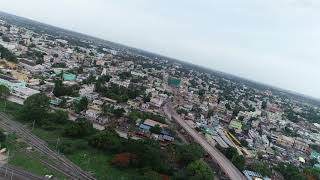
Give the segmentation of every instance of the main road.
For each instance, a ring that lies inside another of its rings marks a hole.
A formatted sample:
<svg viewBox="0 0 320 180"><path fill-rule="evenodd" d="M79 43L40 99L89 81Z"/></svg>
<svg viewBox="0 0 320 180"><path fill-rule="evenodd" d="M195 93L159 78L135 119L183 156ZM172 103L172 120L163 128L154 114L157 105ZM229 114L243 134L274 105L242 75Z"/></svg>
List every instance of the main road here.
<svg viewBox="0 0 320 180"><path fill-rule="evenodd" d="M246 180L246 179L242 173L219 151L214 147L209 144L205 139L204 137L199 134L184 121L176 112L172 107L172 103L168 102L163 107L164 112L169 119L174 119L191 137L198 143L202 146L202 147L211 157L220 167L225 174L232 180Z"/></svg>

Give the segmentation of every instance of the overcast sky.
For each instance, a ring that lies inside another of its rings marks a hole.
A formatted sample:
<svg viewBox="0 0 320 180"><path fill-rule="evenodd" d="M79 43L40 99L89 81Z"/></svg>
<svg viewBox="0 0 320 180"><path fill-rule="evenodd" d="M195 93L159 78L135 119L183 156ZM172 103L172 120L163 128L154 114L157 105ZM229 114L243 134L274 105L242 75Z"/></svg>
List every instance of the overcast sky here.
<svg viewBox="0 0 320 180"><path fill-rule="evenodd" d="M112 41L143 49L214 69L309 95L320 98L320 0L314 0L185 0L43 0L1 0L0 10L17 15L29 18L57 26L88 34Z"/></svg>

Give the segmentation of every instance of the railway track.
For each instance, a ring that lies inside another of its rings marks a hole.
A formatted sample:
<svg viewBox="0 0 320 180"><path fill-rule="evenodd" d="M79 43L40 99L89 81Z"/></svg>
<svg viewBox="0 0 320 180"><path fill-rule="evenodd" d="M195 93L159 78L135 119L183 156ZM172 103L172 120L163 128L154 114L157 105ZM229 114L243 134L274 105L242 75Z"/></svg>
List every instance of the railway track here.
<svg viewBox="0 0 320 180"><path fill-rule="evenodd" d="M48 147L47 143L31 133L27 128L24 128L22 124L18 122L14 121L7 115L3 113L0 113L0 127L6 130L6 131L13 132L23 140L37 151L44 155L45 155L51 160L50 165L53 169L57 170L63 174L67 177L71 179L88 180L96 180L93 176L88 173L84 171L76 165L62 155L53 150Z"/></svg>
<svg viewBox="0 0 320 180"><path fill-rule="evenodd" d="M42 180L47 178L39 176L38 176L31 173L23 170L19 168L10 165L6 165L0 168L0 177L1 179L20 180Z"/></svg>

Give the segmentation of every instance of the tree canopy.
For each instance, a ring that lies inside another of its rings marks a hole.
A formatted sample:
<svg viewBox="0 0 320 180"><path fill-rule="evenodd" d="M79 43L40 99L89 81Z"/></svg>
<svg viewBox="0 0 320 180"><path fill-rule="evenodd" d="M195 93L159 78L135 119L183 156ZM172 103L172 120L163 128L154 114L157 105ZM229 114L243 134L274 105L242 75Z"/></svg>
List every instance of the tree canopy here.
<svg viewBox="0 0 320 180"><path fill-rule="evenodd" d="M4 85L0 85L0 99L5 99L9 96L10 92L9 88Z"/></svg>
<svg viewBox="0 0 320 180"><path fill-rule="evenodd" d="M31 96L26 99L20 113L20 117L22 120L29 121L36 121L36 122L41 124L46 118L48 114L49 106L49 99L45 94L39 93L41 94L36 94Z"/></svg>
<svg viewBox="0 0 320 180"><path fill-rule="evenodd" d="M0 46L0 58L2 59L6 59L8 61L16 63L17 61L17 59L15 55L6 48L1 45Z"/></svg>
<svg viewBox="0 0 320 180"><path fill-rule="evenodd" d="M198 160L194 161L187 166L187 174L190 180L213 180L214 178L214 173L207 163L202 160Z"/></svg>

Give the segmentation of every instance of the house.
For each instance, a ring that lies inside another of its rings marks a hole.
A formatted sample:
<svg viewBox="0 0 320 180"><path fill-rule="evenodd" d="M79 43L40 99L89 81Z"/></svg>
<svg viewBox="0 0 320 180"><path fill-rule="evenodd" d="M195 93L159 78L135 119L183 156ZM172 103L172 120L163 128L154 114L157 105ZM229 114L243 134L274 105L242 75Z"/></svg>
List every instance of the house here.
<svg viewBox="0 0 320 180"><path fill-rule="evenodd" d="M29 97L35 94L39 94L40 92L41 91L36 90L26 87L22 87L20 88L14 88L11 93L12 93L12 95L22 99L22 100L26 100Z"/></svg>
<svg viewBox="0 0 320 180"><path fill-rule="evenodd" d="M29 71L34 73L37 72L41 72L45 70L44 66L38 64L38 65L34 62L29 60L23 59L19 59L19 64L18 62L19 66L20 66L25 69Z"/></svg>
<svg viewBox="0 0 320 180"><path fill-rule="evenodd" d="M259 173L247 170L244 170L243 173L247 179L248 180L270 180L270 178L268 177L264 177Z"/></svg>
<svg viewBox="0 0 320 180"><path fill-rule="evenodd" d="M164 128L168 127L168 125L161 123L158 122L150 119L146 119L143 124L148 126L153 127L156 125L158 125L162 128Z"/></svg>
<svg viewBox="0 0 320 180"><path fill-rule="evenodd" d="M235 129L237 131L241 132L242 130L242 123L240 121L236 120L232 120L229 125L230 130L231 129Z"/></svg>
<svg viewBox="0 0 320 180"><path fill-rule="evenodd" d="M163 101L164 102L162 98L152 98L150 101L150 105L154 106L155 107L159 108L163 105Z"/></svg>
<svg viewBox="0 0 320 180"><path fill-rule="evenodd" d="M71 73L63 73L63 80L66 81L75 81L76 79L76 75Z"/></svg>
<svg viewBox="0 0 320 180"><path fill-rule="evenodd" d="M94 110L96 109L89 108L85 113L86 118L88 118L88 120L93 121L94 121L100 116L101 112L98 110Z"/></svg>
<svg viewBox="0 0 320 180"><path fill-rule="evenodd" d="M152 137L157 140L164 142L170 142L174 141L174 138L172 134L163 128L168 128L168 125L154 121L155 120L146 119L143 123L139 125L139 128L142 133L142 134L146 134L150 133L150 128L155 127L153 126L159 125L162 129L160 134L158 135L154 134Z"/></svg>

